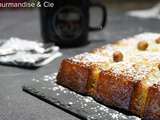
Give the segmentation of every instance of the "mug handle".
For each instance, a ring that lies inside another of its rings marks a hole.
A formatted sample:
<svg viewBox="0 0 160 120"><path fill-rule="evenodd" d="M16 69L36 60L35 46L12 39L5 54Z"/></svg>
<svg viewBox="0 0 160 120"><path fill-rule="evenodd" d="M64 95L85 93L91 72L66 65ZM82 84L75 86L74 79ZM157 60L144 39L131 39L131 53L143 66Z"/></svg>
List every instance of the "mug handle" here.
<svg viewBox="0 0 160 120"><path fill-rule="evenodd" d="M105 6L101 4L93 4L93 3L89 6L92 7L97 7L101 9L103 14L101 25L97 27L89 27L89 30L92 31L99 31L103 29L106 25L107 19L107 10Z"/></svg>

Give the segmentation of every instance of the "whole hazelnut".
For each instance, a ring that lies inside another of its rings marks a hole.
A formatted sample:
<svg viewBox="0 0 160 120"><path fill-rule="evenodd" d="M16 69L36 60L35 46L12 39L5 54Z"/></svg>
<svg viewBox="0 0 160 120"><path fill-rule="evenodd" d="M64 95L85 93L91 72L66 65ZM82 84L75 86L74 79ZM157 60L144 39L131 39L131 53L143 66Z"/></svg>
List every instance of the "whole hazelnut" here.
<svg viewBox="0 0 160 120"><path fill-rule="evenodd" d="M156 39L155 42L158 44L160 44L160 37Z"/></svg>
<svg viewBox="0 0 160 120"><path fill-rule="evenodd" d="M147 42L145 41L141 41L137 44L139 45L137 46L139 50L146 50L148 47L149 46Z"/></svg>
<svg viewBox="0 0 160 120"><path fill-rule="evenodd" d="M115 62L119 62L123 60L123 56L122 52L119 51L115 51L113 54L113 59Z"/></svg>

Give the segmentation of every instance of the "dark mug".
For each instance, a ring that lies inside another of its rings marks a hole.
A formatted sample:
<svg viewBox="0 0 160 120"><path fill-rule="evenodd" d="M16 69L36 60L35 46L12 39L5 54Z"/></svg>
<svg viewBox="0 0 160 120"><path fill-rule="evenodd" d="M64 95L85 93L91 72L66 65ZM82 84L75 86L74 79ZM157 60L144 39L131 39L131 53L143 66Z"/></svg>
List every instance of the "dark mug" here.
<svg viewBox="0 0 160 120"><path fill-rule="evenodd" d="M52 7L48 7L44 6L46 1L46 0L41 0L41 3L42 7L40 8L41 22L41 26L42 36L44 40L44 42L53 42L57 45L62 46L60 47L73 46L79 46L88 43L88 32L93 31L97 31L102 30L105 26L106 25L107 13L106 7L100 4L92 3L88 0L47 0L48 4L49 3L53 3L54 1L54 6ZM99 7L102 11L103 15L101 24L97 27L91 27L89 26L90 16L89 9L92 7Z"/></svg>

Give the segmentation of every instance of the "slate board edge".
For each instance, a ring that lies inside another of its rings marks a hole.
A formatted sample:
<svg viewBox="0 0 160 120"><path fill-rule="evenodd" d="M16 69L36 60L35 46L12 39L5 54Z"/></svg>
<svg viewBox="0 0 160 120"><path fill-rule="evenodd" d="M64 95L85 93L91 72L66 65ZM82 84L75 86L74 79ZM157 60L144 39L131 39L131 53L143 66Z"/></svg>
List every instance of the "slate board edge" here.
<svg viewBox="0 0 160 120"><path fill-rule="evenodd" d="M45 95L41 93L39 95L39 92L35 89L31 88L30 85L26 85L22 86L23 91L31 95L32 95L41 100L58 108L59 108L64 111L70 114L75 116L76 117L80 118L82 120L91 120L90 118L86 118L86 116L82 116L84 115L79 113L80 114L78 114L72 111L71 109L64 107L64 105L58 105L60 104L59 102L58 101L57 99L53 99L51 100L50 98L46 98L46 96ZM58 103L58 104L55 103Z"/></svg>
<svg viewBox="0 0 160 120"><path fill-rule="evenodd" d="M52 86L53 84L50 84L50 81L46 82L46 80L44 83L44 77L45 79L46 75L43 77L39 77L37 78L41 78L39 80L36 78L38 77L34 78L33 77L32 81L29 82L22 86L23 91L24 91L30 94L31 95L32 95L45 102L63 110L63 111L68 112L68 113L73 115L83 120L99 120L98 118L94 118L92 117L91 119L92 114L91 116L87 113L82 112L83 110L84 109L75 108L72 106L73 107L68 106L65 102L61 101L59 98L53 97L51 97L55 95L50 95L46 91L42 90L42 86L46 86L47 88L51 85ZM129 116L127 114L128 118L127 120L141 120L140 118L133 115ZM53 73L53 75L51 74L46 76L51 76L52 77L54 76L54 78L52 78L51 77L52 81L56 82L56 77L57 73ZM72 93L72 92L76 95L80 96L81 97L85 97L81 95L69 90L70 89L64 88L65 89L68 91ZM93 101L97 103L95 104L100 104L100 103L96 101L95 100ZM110 119L106 118L105 119L105 120L112 120L114 119ZM116 111L115 109L108 107L106 108L112 109ZM115 120L122 120L119 118L117 119ZM55 86L61 86L59 85L55 84L57 85ZM37 80L40 82L35 81ZM123 111L122 114L124 114ZM121 113L120 110L119 112ZM104 120L104 119L100 119L103 120Z"/></svg>

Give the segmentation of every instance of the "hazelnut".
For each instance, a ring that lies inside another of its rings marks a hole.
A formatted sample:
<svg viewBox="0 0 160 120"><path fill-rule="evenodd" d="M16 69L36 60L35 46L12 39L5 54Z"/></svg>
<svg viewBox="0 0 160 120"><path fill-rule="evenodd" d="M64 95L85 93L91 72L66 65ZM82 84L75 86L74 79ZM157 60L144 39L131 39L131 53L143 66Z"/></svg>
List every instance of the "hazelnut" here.
<svg viewBox="0 0 160 120"><path fill-rule="evenodd" d="M160 64L158 64L158 67L160 71Z"/></svg>
<svg viewBox="0 0 160 120"><path fill-rule="evenodd" d="M148 47L149 46L147 42L145 41L140 41L138 44L138 49L141 50L146 50Z"/></svg>
<svg viewBox="0 0 160 120"><path fill-rule="evenodd" d="M123 54L119 51L115 51L113 54L113 59L115 62L119 62L123 60Z"/></svg>
<svg viewBox="0 0 160 120"><path fill-rule="evenodd" d="M160 37L156 39L155 42L158 44L160 44Z"/></svg>

